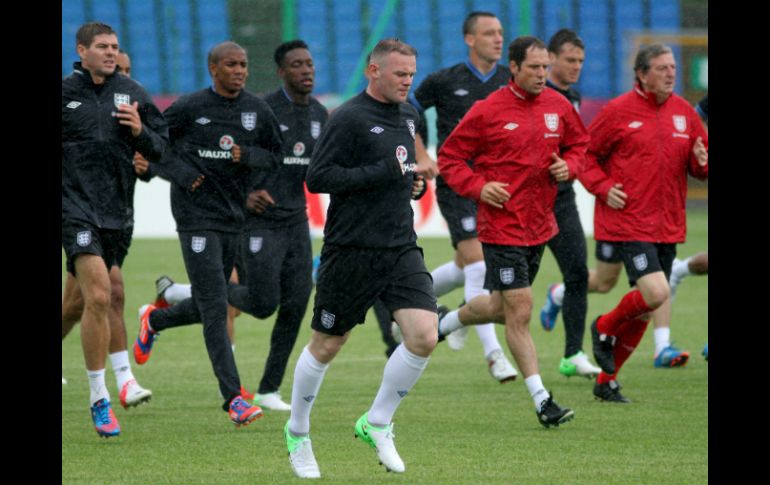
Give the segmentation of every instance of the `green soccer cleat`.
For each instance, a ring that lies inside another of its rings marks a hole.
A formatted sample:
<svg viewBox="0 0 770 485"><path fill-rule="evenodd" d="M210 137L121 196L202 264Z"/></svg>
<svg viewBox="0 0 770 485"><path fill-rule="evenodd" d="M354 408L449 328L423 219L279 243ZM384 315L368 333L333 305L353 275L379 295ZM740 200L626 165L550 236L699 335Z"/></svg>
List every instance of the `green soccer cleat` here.
<svg viewBox="0 0 770 485"><path fill-rule="evenodd" d="M284 436L286 441L290 463L295 474L300 478L320 478L320 472L312 450L311 440L308 435L302 436L294 436L289 429L289 421L287 421L284 430Z"/></svg>
<svg viewBox="0 0 770 485"><path fill-rule="evenodd" d="M570 377L578 375L591 379L597 376L602 370L598 367L593 365L589 360L587 355L582 351L580 351L575 354L567 358L562 358L560 362L559 372L566 377Z"/></svg>
<svg viewBox="0 0 770 485"><path fill-rule="evenodd" d="M405 472L405 466L398 453L395 448L394 442L393 423L383 427L376 427L371 425L368 421L368 413L364 413L358 420L355 425L355 432L354 437L359 438L374 448L381 463L386 467L387 471L391 471L401 473Z"/></svg>

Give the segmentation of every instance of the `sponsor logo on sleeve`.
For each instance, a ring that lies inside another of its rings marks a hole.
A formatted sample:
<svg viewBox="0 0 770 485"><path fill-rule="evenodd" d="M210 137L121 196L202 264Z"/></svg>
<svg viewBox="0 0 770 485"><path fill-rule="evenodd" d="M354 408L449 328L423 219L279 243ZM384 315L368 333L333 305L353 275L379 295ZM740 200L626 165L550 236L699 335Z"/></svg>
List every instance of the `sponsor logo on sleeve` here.
<svg viewBox="0 0 770 485"><path fill-rule="evenodd" d="M383 132L384 130L385 129L379 126L374 126L370 131L376 134L379 134Z"/></svg>
<svg viewBox="0 0 770 485"><path fill-rule="evenodd" d="M78 108L83 103L81 103L77 101L72 101L66 105L67 108L74 109Z"/></svg>

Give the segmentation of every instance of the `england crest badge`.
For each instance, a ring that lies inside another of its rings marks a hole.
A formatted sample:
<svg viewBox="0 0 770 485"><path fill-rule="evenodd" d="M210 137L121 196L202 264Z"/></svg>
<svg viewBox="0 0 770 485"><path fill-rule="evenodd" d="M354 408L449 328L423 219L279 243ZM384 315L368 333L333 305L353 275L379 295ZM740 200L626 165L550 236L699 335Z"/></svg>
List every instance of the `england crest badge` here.
<svg viewBox="0 0 770 485"><path fill-rule="evenodd" d="M321 123L318 121L311 121L311 135L313 139L317 139L320 135L321 131Z"/></svg>
<svg viewBox="0 0 770 485"><path fill-rule="evenodd" d="M673 122L676 129L678 132L682 133L686 130L687 126L686 122L686 118L685 116L677 115L673 115Z"/></svg>
<svg viewBox="0 0 770 485"><path fill-rule="evenodd" d="M514 282L514 268L500 268L500 279L503 284L509 285Z"/></svg>
<svg viewBox="0 0 770 485"><path fill-rule="evenodd" d="M254 130L256 126L257 116L257 112L246 112L241 114L241 119L242 125L246 130L250 131Z"/></svg>
<svg viewBox="0 0 770 485"><path fill-rule="evenodd" d="M633 262L635 267L638 271L642 271L646 269L648 266L648 262L646 254L641 254L633 257Z"/></svg>
<svg viewBox="0 0 770 485"><path fill-rule="evenodd" d="M559 124L559 118L557 114L544 114L545 123L547 128L552 132L557 131Z"/></svg>
<svg viewBox="0 0 770 485"><path fill-rule="evenodd" d="M83 231L77 233L77 244L82 247L84 247L88 246L91 242L91 231Z"/></svg>
<svg viewBox="0 0 770 485"><path fill-rule="evenodd" d="M114 93L114 104L117 109L121 104L130 104L130 95L128 94Z"/></svg>
<svg viewBox="0 0 770 485"><path fill-rule="evenodd" d="M206 237L201 237L193 236L191 243L191 249L196 253L200 253L204 251L206 244Z"/></svg>
<svg viewBox="0 0 770 485"><path fill-rule="evenodd" d="M473 232L476 228L476 218L472 216L467 216L469 217L464 217L461 219L461 223L463 228L466 232Z"/></svg>
<svg viewBox="0 0 770 485"><path fill-rule="evenodd" d="M322 310L321 315L321 323L324 328L330 329L334 325L336 316L325 310Z"/></svg>

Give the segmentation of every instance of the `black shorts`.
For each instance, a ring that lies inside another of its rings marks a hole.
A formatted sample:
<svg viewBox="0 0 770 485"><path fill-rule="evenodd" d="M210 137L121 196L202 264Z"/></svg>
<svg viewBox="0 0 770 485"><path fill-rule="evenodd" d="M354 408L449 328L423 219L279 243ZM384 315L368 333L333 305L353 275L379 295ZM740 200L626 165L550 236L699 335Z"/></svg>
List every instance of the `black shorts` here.
<svg viewBox="0 0 770 485"><path fill-rule="evenodd" d="M459 242L469 239L478 238L477 225L477 202L459 195L446 185L442 184L436 186L436 195L439 208L442 215L446 221L450 234L452 245L456 249Z"/></svg>
<svg viewBox="0 0 770 485"><path fill-rule="evenodd" d="M80 221L62 220L62 246L66 255L66 267L68 272L76 275L74 263L77 256L81 254L90 254L101 256L105 263L108 270L117 263L117 257L120 252L121 242L123 235L121 230L100 229L88 222Z"/></svg>
<svg viewBox="0 0 770 485"><path fill-rule="evenodd" d="M364 323L367 312L378 296L391 313L400 309L422 309L435 312L437 307L432 278L425 266L422 249L416 246L392 248L353 248L325 244L322 250L317 282L313 316L311 327L315 330L328 335L343 335L358 324Z"/></svg>
<svg viewBox="0 0 770 485"><path fill-rule="evenodd" d="M673 262L676 256L676 244L671 243L669 244L632 241L630 242L621 242L613 243L619 248L629 281L629 285L633 287L638 279L648 274L663 271L667 282L670 278Z"/></svg>
<svg viewBox="0 0 770 485"><path fill-rule="evenodd" d="M497 245L482 242L482 246L486 268L484 288L490 291L498 291L527 288L531 286L538 272L544 250L545 244L534 246L519 246Z"/></svg>
<svg viewBox="0 0 770 485"><path fill-rule="evenodd" d="M596 243L596 251L595 255L597 260L602 262L611 264L624 262L620 251L618 242L601 241L597 240Z"/></svg>
<svg viewBox="0 0 770 485"><path fill-rule="evenodd" d="M132 241L134 226L132 225L121 230L121 235L120 239L118 243L118 248L116 249L115 260L113 263L114 266L121 267L128 253L128 251Z"/></svg>

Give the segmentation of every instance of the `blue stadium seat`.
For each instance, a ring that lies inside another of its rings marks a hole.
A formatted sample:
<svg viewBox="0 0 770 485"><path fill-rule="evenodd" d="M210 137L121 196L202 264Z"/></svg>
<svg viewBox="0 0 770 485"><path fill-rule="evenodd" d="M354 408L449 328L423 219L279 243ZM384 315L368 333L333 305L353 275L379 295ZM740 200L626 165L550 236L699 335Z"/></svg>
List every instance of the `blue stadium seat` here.
<svg viewBox="0 0 770 485"><path fill-rule="evenodd" d="M542 40L547 43L552 35L562 28L568 28L575 29L576 23L572 16L572 4L571 0L551 0L544 3L545 33Z"/></svg>
<svg viewBox="0 0 770 485"><path fill-rule="evenodd" d="M122 37L126 35L125 33L121 32L120 9L118 0L97 0L99 1L92 1L93 19L88 19L88 21L97 21L108 24L118 33L118 39L122 44Z"/></svg>

